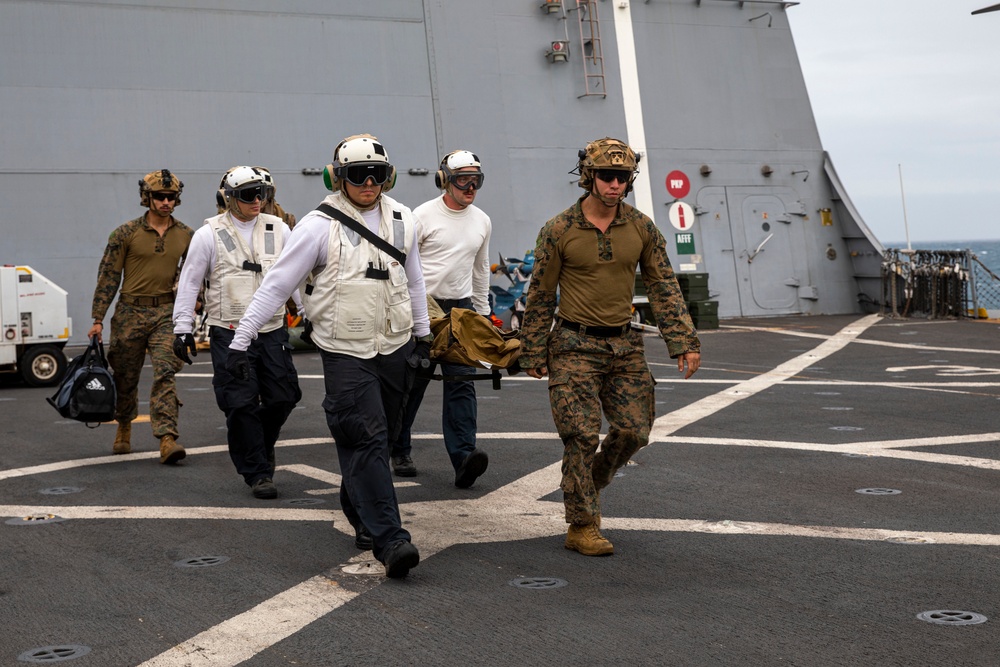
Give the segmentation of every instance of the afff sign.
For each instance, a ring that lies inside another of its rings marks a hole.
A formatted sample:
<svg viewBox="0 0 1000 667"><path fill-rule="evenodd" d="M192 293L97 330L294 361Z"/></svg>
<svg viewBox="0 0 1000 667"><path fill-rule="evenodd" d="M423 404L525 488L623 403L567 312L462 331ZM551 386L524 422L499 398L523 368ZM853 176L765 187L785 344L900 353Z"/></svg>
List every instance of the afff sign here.
<svg viewBox="0 0 1000 667"><path fill-rule="evenodd" d="M692 233L675 233L675 239L678 255L692 255L696 253L695 247L694 238Z"/></svg>

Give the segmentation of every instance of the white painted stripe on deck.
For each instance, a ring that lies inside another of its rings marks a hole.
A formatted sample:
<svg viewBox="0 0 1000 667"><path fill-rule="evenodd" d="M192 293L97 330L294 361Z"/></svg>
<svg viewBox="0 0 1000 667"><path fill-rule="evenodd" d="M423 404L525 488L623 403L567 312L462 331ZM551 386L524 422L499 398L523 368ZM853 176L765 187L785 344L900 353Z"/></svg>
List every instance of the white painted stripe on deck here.
<svg viewBox="0 0 1000 667"><path fill-rule="evenodd" d="M159 459L159 450L134 452L124 455L110 455L49 463L35 466L0 471L0 481L17 477L40 474L93 465L102 465L152 459ZM279 441L275 447L285 447L326 443L333 444L332 438L307 438ZM198 447L189 447L185 446L186 456L193 456L224 452L228 452L228 445L218 445ZM184 441L180 438L179 442L183 445ZM110 451L111 437L108 445ZM156 447L155 442L150 445Z"/></svg>
<svg viewBox="0 0 1000 667"><path fill-rule="evenodd" d="M962 436L862 443L827 444L765 440L687 437L669 436L656 440L657 443L752 447L771 449L783 449L843 454L856 454L937 464L961 466L1000 471L1000 460L993 459L951 455L931 452L899 450L894 447L921 447L941 445L1000 441L1000 433L986 433Z"/></svg>
<svg viewBox="0 0 1000 667"><path fill-rule="evenodd" d="M856 540L863 541L885 541L893 538L915 542L919 540L939 544L986 546L1000 546L1000 535L925 531L903 531L873 528L860 528L829 526L815 526L737 521L707 521L672 519L637 519L602 517L602 528L658 532L698 532L734 535L738 534Z"/></svg>
<svg viewBox="0 0 1000 667"><path fill-rule="evenodd" d="M655 420L649 441L659 440L685 427L709 416L735 403L772 387L793 377L805 369L823 359L841 350L881 318L877 315L869 315L854 322L826 339L816 348L789 360L769 371L747 380L717 394L704 398Z"/></svg>
<svg viewBox="0 0 1000 667"><path fill-rule="evenodd" d="M913 349L946 352L988 354L1000 354L1000 349L988 348L959 348L939 346L932 346L866 339L857 339L856 343L867 345L908 349ZM753 331L773 333L800 337L822 339L829 338L825 334L773 327L761 327L730 325L720 325L724 328L733 331ZM871 317L880 317L876 314Z"/></svg>
<svg viewBox="0 0 1000 667"><path fill-rule="evenodd" d="M207 630L143 663L138 667L232 667L252 658L257 654L297 632L310 623L357 597L361 593L342 588L334 578L336 574L332 570L329 575L318 575L271 598L254 607Z"/></svg>

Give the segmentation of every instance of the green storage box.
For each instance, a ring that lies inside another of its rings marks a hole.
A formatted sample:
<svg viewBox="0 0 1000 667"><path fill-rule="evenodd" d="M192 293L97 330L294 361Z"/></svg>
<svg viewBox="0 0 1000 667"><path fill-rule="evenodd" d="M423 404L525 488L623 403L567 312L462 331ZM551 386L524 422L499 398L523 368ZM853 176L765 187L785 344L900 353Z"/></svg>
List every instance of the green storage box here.
<svg viewBox="0 0 1000 667"><path fill-rule="evenodd" d="M694 287L708 288L709 273L677 273L676 276L679 284L682 290Z"/></svg>
<svg viewBox="0 0 1000 667"><path fill-rule="evenodd" d="M696 329L700 330L719 329L719 319L717 315L692 315L693 322Z"/></svg>
<svg viewBox="0 0 1000 667"><path fill-rule="evenodd" d="M685 301L691 302L694 301L707 301L710 297L708 287L689 287L685 289L682 286L682 291Z"/></svg>
<svg viewBox="0 0 1000 667"><path fill-rule="evenodd" d="M688 310L692 316L718 316L718 301L705 300L689 301L688 304Z"/></svg>

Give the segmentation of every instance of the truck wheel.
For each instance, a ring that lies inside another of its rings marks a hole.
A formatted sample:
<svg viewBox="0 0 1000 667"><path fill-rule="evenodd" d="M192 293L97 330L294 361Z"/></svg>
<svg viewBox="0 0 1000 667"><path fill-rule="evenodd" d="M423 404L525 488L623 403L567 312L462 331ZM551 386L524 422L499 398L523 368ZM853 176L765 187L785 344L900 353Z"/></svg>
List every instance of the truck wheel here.
<svg viewBox="0 0 1000 667"><path fill-rule="evenodd" d="M23 356L20 363L21 373L24 380L28 385L38 387L55 385L61 380L66 370L67 362L62 350L52 345L39 345L30 347Z"/></svg>

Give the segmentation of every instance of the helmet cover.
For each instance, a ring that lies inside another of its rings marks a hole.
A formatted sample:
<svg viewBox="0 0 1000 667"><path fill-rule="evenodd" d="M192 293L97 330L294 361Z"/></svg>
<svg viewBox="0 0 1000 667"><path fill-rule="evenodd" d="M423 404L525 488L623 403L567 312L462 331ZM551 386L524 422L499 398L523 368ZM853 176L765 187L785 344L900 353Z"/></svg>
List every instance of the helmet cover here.
<svg viewBox="0 0 1000 667"><path fill-rule="evenodd" d="M149 207L151 203L150 198L150 193L155 192L177 192L176 205L180 205L180 195L183 189L184 184L173 174L167 169L161 169L146 174L139 182L139 189L141 205L145 207Z"/></svg>
<svg viewBox="0 0 1000 667"><path fill-rule="evenodd" d="M578 166L581 178L579 182L579 186L589 191L593 183L593 174L594 170L607 169L632 172L633 177L637 170L638 160L636 155L630 147L622 141L608 137L590 142L580 153Z"/></svg>

